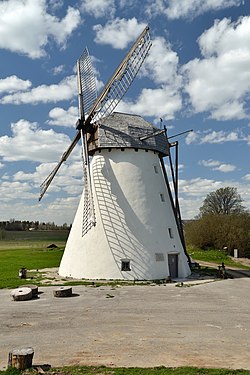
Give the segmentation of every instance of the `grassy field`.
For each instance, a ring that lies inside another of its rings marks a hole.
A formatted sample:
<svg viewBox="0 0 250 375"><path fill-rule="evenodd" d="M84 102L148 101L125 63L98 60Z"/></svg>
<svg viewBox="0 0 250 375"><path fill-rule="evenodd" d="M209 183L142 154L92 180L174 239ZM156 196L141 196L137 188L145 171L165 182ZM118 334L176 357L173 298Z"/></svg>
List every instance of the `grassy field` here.
<svg viewBox="0 0 250 375"><path fill-rule="evenodd" d="M36 231L32 232L7 232L4 240L0 240L0 288L14 288L21 284L28 283L24 280L20 280L18 273L19 269L23 267L29 270L55 267L59 266L68 234L67 231ZM58 247L54 249L49 249L46 247L53 243Z"/></svg>
<svg viewBox="0 0 250 375"><path fill-rule="evenodd" d="M186 367L172 368L164 367L164 366L152 368L111 368L102 366L98 367L75 366L73 367L55 368L50 370L49 372L44 372L44 374L53 375L59 374L62 375L208 375L235 375L239 374L250 375L250 371L246 370L213 369L205 368ZM21 372L15 369L11 368L5 371L0 371L0 375L19 375L23 374L27 375L27 373L31 375L38 374L38 372L30 370Z"/></svg>
<svg viewBox="0 0 250 375"><path fill-rule="evenodd" d="M68 235L68 231L61 231L33 231L5 232L4 239L0 239L0 288L13 288L17 287L21 284L30 283L30 281L20 280L18 275L19 269L23 267L29 270L37 270L45 268L58 267L60 262ZM205 261L220 264L224 262L226 266L231 266L245 268L250 268L236 263L222 251L214 250L204 250L189 248L188 251L192 258L197 261ZM52 244L54 244L58 247L54 249L48 249L47 247ZM36 283L38 283L40 279L36 279ZM28 271L28 276L32 275Z"/></svg>
<svg viewBox="0 0 250 375"><path fill-rule="evenodd" d="M59 230L52 231L4 231L4 238L0 240L0 250L14 249L25 248L31 248L46 247L52 243L54 243L59 247L64 247L68 236L69 231Z"/></svg>

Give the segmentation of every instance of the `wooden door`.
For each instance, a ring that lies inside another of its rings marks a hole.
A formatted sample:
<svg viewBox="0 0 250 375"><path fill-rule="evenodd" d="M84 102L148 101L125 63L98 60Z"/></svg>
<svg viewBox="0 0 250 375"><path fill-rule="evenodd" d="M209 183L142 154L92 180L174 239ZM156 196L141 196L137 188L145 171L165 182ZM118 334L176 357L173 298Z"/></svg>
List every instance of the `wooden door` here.
<svg viewBox="0 0 250 375"><path fill-rule="evenodd" d="M173 278L179 277L178 276L178 254L168 254L168 261L170 277Z"/></svg>

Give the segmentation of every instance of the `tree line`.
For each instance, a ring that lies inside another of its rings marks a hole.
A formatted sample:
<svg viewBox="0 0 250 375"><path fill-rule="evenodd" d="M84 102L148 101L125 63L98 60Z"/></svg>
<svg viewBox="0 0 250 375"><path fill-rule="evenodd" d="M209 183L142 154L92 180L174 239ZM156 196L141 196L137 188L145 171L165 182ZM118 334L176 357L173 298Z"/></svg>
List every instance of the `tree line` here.
<svg viewBox="0 0 250 375"><path fill-rule="evenodd" d="M198 217L194 220L190 221L185 224L185 237L187 245L198 247L205 250L211 248L225 250L229 255L233 255L234 249L238 249L238 253L240 257L250 257L250 212L242 204L242 198L238 193L236 188L230 187L222 188L208 194L203 202L203 204L200 208Z"/></svg>
<svg viewBox="0 0 250 375"><path fill-rule="evenodd" d="M0 221L0 230L13 231L26 231L31 230L29 231L36 230L69 230L71 226L68 226L66 222L62 225L57 225L53 222L44 222L34 221L24 220L22 221L20 220L11 219L7 221Z"/></svg>

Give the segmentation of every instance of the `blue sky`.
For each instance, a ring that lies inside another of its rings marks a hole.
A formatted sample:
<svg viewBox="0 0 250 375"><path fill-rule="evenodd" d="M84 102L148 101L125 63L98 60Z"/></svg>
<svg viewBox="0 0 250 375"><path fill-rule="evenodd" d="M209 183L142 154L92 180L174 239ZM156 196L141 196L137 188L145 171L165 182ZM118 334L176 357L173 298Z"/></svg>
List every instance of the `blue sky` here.
<svg viewBox="0 0 250 375"><path fill-rule="evenodd" d="M250 91L250 2L244 0L100 0L11 0L0 2L0 206L0 221L9 219L49 221L59 224L72 222L82 189L82 170L80 145L76 147L70 158L62 167L42 201L38 202L40 184L50 172L75 135L75 123L78 117L76 74L76 62L86 45L92 58L99 90L103 87L130 46L146 25L150 26L153 45L140 73L118 107L119 111L138 114L159 127L161 117L168 130L168 136L190 129L194 131L178 138L180 146L179 167L180 204L183 218L189 219L197 215L203 200L208 193L222 187L229 186L236 187L244 200L243 204L250 209L250 182L249 161L250 139L249 99Z"/></svg>

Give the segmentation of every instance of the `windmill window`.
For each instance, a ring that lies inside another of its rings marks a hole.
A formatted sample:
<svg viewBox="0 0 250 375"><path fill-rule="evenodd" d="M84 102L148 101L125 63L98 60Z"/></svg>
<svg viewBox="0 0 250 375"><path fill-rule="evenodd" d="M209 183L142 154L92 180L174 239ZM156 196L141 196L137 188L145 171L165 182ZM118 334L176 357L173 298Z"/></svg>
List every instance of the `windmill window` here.
<svg viewBox="0 0 250 375"><path fill-rule="evenodd" d="M160 198L162 202L165 202L165 197L163 193L160 193Z"/></svg>
<svg viewBox="0 0 250 375"><path fill-rule="evenodd" d="M168 228L169 236L170 238L174 238L173 232L172 228Z"/></svg>
<svg viewBox="0 0 250 375"><path fill-rule="evenodd" d="M158 168L155 164L153 167L154 167L154 171L157 175L159 173Z"/></svg>
<svg viewBox="0 0 250 375"><path fill-rule="evenodd" d="M121 271L131 271L130 260L121 260Z"/></svg>

